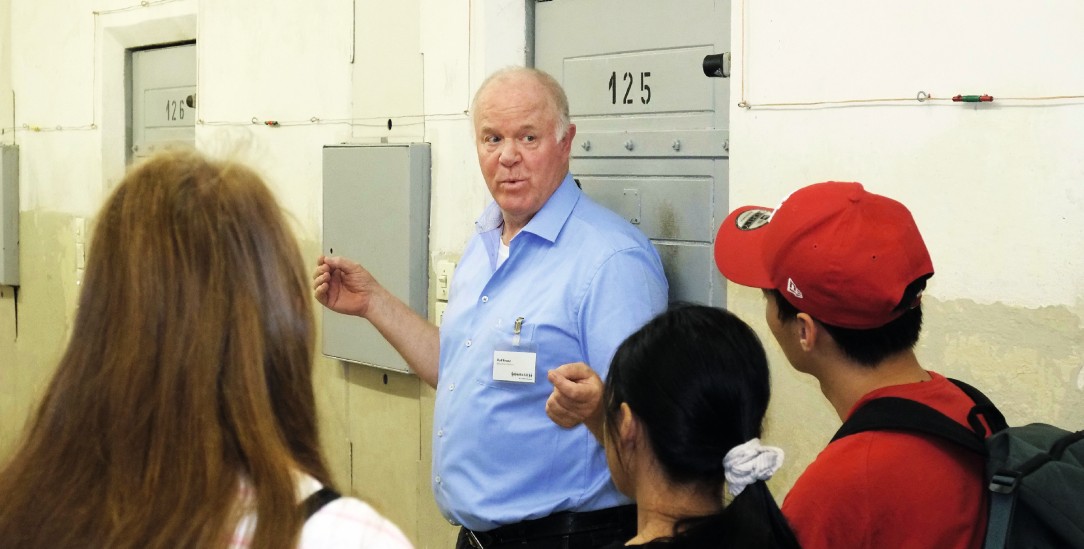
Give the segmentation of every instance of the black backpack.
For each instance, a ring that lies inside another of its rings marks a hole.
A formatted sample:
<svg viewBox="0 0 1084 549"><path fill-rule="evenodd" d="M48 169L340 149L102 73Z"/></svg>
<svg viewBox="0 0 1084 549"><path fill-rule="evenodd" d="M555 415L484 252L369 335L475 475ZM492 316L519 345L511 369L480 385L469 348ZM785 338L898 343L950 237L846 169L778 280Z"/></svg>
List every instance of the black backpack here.
<svg viewBox="0 0 1084 549"><path fill-rule="evenodd" d="M985 478L988 483L990 508L984 549L1017 548L1084 548L1084 431L1071 432L1049 425L1037 423L1018 427L1008 427L1003 415L983 393L965 383L951 379L975 404L968 416L970 429L924 404L900 397L884 397L871 400L853 413L834 436L833 441L855 433L873 430L898 430L922 433L949 441L985 457ZM987 438L987 425L992 434Z"/></svg>

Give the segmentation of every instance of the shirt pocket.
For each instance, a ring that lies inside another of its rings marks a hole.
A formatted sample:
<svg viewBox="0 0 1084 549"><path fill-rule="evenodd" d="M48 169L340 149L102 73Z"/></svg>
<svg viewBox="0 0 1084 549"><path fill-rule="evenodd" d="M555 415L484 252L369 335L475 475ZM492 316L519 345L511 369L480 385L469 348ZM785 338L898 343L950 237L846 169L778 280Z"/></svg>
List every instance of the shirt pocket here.
<svg viewBox="0 0 1084 549"><path fill-rule="evenodd" d="M490 328L487 339L490 343L486 356L486 363L480 372L480 376L475 380L481 385L508 391L521 392L530 391L541 383L546 383L545 373L540 370L541 363L538 354L538 346L535 340L537 324L520 321L517 334L517 321L520 317L499 318ZM494 360L495 351L506 351L535 353L535 376L534 383L493 380Z"/></svg>

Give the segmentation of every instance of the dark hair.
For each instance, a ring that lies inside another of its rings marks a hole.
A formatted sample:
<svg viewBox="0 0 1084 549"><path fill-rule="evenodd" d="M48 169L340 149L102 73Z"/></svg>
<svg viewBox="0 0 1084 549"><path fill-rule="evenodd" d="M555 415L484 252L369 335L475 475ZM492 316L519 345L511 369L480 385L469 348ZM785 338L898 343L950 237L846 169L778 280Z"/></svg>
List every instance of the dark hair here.
<svg viewBox="0 0 1084 549"><path fill-rule="evenodd" d="M770 396L770 380L766 356L758 337L748 325L726 310L696 305L676 304L626 339L617 350L610 367L603 398L608 433L614 433L617 410L626 402L643 424L656 457L672 482L698 483L718 493L721 502L725 477L722 462L728 450L759 436ZM722 546L792 547L798 545L765 483L759 481L745 488L720 514L709 517L690 517L675 524L675 537L680 537L687 526L706 521L722 521L729 540L716 540Z"/></svg>
<svg viewBox="0 0 1084 549"><path fill-rule="evenodd" d="M832 337L846 356L862 366L874 367L889 357L902 351L913 349L920 335L922 323L922 307L916 303L919 293L924 290L928 276L916 280L907 287L900 302L896 307L896 311L904 310L901 316L880 327L871 329L852 329L830 325L816 319ZM764 291L771 295L777 305L778 317L781 322L791 322L800 311L784 297L779 290L772 289Z"/></svg>

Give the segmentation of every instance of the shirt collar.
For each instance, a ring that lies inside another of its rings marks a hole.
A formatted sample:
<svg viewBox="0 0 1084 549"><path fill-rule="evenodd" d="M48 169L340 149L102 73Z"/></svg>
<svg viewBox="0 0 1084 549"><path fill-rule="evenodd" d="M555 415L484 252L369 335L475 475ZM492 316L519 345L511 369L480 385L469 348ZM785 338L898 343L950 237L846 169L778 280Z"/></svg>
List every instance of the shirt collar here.
<svg viewBox="0 0 1084 549"><path fill-rule="evenodd" d="M568 218L582 193L569 172L550 197L522 230L536 235L549 241L554 242ZM477 232L481 233L496 229L503 225L503 218L499 206L493 200L487 206L483 213L475 222Z"/></svg>

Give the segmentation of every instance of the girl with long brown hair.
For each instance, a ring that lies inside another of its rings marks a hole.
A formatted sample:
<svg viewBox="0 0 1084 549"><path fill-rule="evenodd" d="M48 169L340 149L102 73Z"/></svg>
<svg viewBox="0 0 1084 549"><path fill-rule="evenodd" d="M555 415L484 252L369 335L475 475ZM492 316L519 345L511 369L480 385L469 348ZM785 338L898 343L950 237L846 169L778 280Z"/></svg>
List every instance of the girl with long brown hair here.
<svg viewBox="0 0 1084 549"><path fill-rule="evenodd" d="M313 386L314 318L299 249L271 192L255 172L237 163L212 161L191 150L171 150L135 166L108 199L97 219L71 339L23 441L0 472L0 546L27 548L106 547L110 548L247 547L410 547L400 530L358 499L335 498L319 444ZM314 493L334 499L306 522L305 504Z"/></svg>

